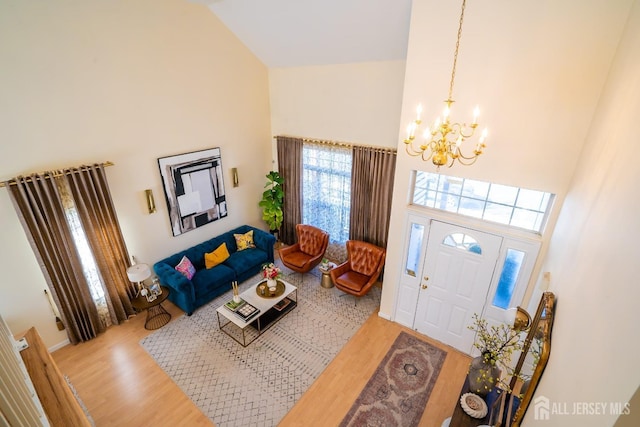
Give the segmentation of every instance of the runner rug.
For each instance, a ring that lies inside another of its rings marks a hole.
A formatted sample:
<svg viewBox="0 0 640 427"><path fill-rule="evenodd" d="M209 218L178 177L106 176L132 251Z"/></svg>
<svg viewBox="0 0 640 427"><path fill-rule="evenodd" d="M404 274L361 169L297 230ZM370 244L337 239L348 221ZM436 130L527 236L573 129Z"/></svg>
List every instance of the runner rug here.
<svg viewBox="0 0 640 427"><path fill-rule="evenodd" d="M245 348L219 330L215 309L231 299L231 291L195 311L192 316L182 316L141 340L141 345L182 390L217 427L242 426L276 426L369 316L379 308L380 290L377 286L365 297L359 298L356 306L353 297L347 296L335 288L325 289L320 286L320 273L314 270L304 275L304 283L300 274L285 274L285 280L298 287L298 306L262 335ZM261 278L257 276L239 285L242 292Z"/></svg>
<svg viewBox="0 0 640 427"><path fill-rule="evenodd" d="M447 353L405 332L401 332L388 352L340 425L344 427L369 426L399 426L406 427L418 425Z"/></svg>

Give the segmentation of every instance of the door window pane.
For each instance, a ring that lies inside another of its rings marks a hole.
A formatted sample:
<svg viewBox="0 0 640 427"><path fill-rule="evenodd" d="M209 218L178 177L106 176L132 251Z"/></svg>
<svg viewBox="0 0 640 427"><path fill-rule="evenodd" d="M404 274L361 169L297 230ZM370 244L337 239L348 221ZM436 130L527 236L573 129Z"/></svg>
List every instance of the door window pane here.
<svg viewBox="0 0 640 427"><path fill-rule="evenodd" d="M521 251L513 249L508 249L500 278L492 304L497 307L504 309L509 308L510 304L524 258L525 253Z"/></svg>
<svg viewBox="0 0 640 427"><path fill-rule="evenodd" d="M478 254L482 254L482 249L478 243L473 237L463 233L452 233L445 237L442 243L445 245Z"/></svg>

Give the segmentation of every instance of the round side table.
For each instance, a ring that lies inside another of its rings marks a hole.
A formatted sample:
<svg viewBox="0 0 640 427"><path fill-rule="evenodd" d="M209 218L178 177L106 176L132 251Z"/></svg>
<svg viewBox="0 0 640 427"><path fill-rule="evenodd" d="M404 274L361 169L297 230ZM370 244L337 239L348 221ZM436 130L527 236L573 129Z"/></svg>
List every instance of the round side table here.
<svg viewBox="0 0 640 427"><path fill-rule="evenodd" d="M330 288L334 287L334 285L330 275L330 271L337 266L335 263L331 262L330 261L327 268L323 268L321 264L319 267L319 271L320 271L322 275L321 280L321 286L324 288Z"/></svg>
<svg viewBox="0 0 640 427"><path fill-rule="evenodd" d="M154 300L150 302L145 297L140 295L131 301L133 308L139 313L145 310L147 311L147 317L145 321L145 329L154 330L166 325L171 320L171 314L164 309L161 304L163 302L168 298L170 291L168 287L161 286L162 293Z"/></svg>

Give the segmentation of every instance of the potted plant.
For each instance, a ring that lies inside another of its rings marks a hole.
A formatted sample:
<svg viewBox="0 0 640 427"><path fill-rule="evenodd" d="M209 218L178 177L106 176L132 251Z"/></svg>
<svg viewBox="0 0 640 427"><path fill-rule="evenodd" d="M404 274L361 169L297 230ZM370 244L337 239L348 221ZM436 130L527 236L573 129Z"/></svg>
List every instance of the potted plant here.
<svg viewBox="0 0 640 427"><path fill-rule="evenodd" d="M470 365L468 377L470 390L475 393L482 395L488 394L491 390L500 381L501 369L510 370L509 363L513 352L521 350L522 346L520 331L515 330L511 326L504 323L497 326L489 326L487 321L474 314L473 318L474 322L468 328L476 332L474 347L480 351L481 355L473 359ZM504 384L508 389L508 384Z"/></svg>
<svg viewBox="0 0 640 427"><path fill-rule="evenodd" d="M284 180L277 171L271 171L266 175L267 181L265 185L266 190L263 192L261 202L260 200L259 205L263 210L263 219L268 225L270 230L275 234L281 226L283 221L283 205L284 191L282 187Z"/></svg>

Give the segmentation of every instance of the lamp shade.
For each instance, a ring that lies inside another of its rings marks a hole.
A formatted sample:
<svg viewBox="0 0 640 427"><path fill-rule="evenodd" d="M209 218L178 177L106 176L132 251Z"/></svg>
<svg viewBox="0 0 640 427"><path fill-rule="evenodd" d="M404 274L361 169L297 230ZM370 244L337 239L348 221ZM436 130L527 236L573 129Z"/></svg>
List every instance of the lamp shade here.
<svg viewBox="0 0 640 427"><path fill-rule="evenodd" d="M147 279L151 276L151 272L149 266L146 264L142 263L140 264L136 264L132 266L127 269L127 275L130 281L137 283L142 282Z"/></svg>

